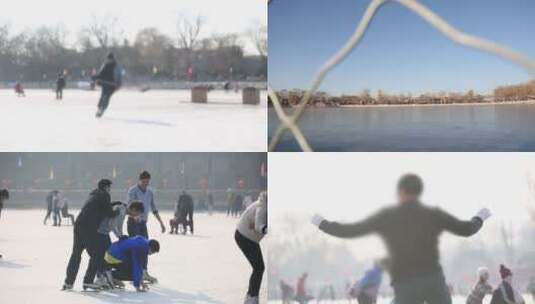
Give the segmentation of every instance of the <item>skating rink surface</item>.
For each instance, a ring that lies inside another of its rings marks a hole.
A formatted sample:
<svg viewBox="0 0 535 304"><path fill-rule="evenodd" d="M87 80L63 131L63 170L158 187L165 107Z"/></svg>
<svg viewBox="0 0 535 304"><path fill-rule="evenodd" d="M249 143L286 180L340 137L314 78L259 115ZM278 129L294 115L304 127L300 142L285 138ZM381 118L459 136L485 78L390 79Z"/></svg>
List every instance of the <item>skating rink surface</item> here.
<svg viewBox="0 0 535 304"><path fill-rule="evenodd" d="M100 120L95 118L96 108L100 91L66 90L62 101L55 101L55 93L51 90L27 90L24 98L16 97L12 90L0 90L0 105L1 109L0 128L2 135L0 142L0 150L16 152L21 151L83 151L87 152L122 151L148 152L157 151L267 151L267 93L262 92L260 105L242 105L241 93L219 91L215 90L208 93L208 104L191 104L189 90L156 90L143 93L135 90L119 90L112 98L108 110Z"/></svg>
<svg viewBox="0 0 535 304"><path fill-rule="evenodd" d="M101 292L81 292L81 286L88 259L85 252L73 292L60 291L72 245L72 226L53 227L50 220L47 226L42 225L44 210L22 210L4 209L0 223L0 252L5 256L0 262L0 303L21 304L49 303L60 304L135 303L167 304L184 303L203 303L212 304L221 303L242 304L251 268L235 244L234 233L237 220L218 213L211 216L200 214L194 215L196 235L192 236L161 234L157 222L152 216L149 220L149 236L158 239L161 245L161 252L150 257L149 262L149 272L159 280L158 284L152 286L148 293L137 293L129 282L125 291ZM261 303L265 303L266 295L267 277L264 275ZM171 213L161 212L164 223L169 221Z"/></svg>

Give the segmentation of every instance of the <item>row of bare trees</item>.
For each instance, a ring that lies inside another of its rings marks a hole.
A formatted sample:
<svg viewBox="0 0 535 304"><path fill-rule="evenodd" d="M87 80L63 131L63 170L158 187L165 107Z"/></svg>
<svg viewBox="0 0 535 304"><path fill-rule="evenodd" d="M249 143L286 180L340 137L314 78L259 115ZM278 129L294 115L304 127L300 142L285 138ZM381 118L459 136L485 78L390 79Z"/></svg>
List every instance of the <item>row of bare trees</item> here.
<svg viewBox="0 0 535 304"><path fill-rule="evenodd" d="M413 96L409 94L387 94L382 91L378 91L376 95L372 96L369 90L364 90L360 95L353 95L331 96L322 92L316 93L311 99L309 105L317 107L332 107L358 105L400 105L423 104L448 104L471 103L480 103L485 102L484 96L475 93L471 90L466 93L438 93L434 94L430 93ZM291 107L296 105L300 102L304 95L304 91L281 91L276 94L284 107Z"/></svg>
<svg viewBox="0 0 535 304"><path fill-rule="evenodd" d="M70 42L67 30L62 26L45 26L21 32L15 32L7 25L0 25L0 81L48 81L54 78L56 74L65 71L71 79L84 79L101 64L106 53L112 50L127 72L127 77L134 79L193 80L203 81L224 80L267 79L267 28L261 24L243 33L213 34L208 36L204 33L205 19L200 16L193 18L180 17L177 23L177 30L174 38L151 26L140 30L132 42L128 39L117 18L106 16L93 16L92 21L78 31L76 42ZM244 52L246 42L257 47L258 55L249 55Z"/></svg>
<svg viewBox="0 0 535 304"><path fill-rule="evenodd" d="M535 100L535 79L527 83L517 85L501 86L495 89L494 92L495 98L500 101L516 101L531 100Z"/></svg>

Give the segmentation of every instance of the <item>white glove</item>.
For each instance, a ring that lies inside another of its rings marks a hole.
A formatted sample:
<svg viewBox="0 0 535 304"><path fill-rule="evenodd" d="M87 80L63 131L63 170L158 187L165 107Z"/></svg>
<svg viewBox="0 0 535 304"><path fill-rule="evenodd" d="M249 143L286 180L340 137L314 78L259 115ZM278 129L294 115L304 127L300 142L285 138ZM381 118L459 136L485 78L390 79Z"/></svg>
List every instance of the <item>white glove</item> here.
<svg viewBox="0 0 535 304"><path fill-rule="evenodd" d="M476 217L480 218L483 222L491 216L491 213L489 209L487 208L482 208L476 215Z"/></svg>
<svg viewBox="0 0 535 304"><path fill-rule="evenodd" d="M320 225L325 219L321 216L317 214L314 214L311 220L311 223L316 226L319 227Z"/></svg>

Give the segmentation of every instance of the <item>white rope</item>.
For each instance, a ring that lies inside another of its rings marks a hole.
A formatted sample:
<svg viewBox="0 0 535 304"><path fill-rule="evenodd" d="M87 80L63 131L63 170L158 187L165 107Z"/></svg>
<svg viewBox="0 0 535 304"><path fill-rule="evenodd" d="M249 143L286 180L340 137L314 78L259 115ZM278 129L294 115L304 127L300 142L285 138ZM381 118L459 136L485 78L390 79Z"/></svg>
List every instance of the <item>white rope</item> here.
<svg viewBox="0 0 535 304"><path fill-rule="evenodd" d="M300 147L304 151L313 151L297 124L310 100L311 96L315 93L325 77L332 69L346 58L361 41L371 21L381 6L388 2L396 2L400 4L418 15L452 41L461 45L481 50L503 58L512 62L524 68L535 78L535 62L529 58L497 43L467 34L459 31L429 9L415 0L372 0L366 10L355 31L346 43L328 60L323 65L316 74L311 86L300 101L292 115L286 114L273 89L269 88L268 92L281 123L277 128L269 144L269 151L274 151L277 145L286 131L289 130L296 139Z"/></svg>

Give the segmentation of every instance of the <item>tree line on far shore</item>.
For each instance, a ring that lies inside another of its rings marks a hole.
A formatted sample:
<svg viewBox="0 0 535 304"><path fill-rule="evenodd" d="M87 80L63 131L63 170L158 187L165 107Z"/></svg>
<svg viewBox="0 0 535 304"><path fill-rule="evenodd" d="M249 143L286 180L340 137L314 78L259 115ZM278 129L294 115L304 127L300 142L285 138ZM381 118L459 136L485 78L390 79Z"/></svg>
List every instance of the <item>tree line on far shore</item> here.
<svg viewBox="0 0 535 304"><path fill-rule="evenodd" d="M14 32L9 25L0 25L0 81L16 81L29 82L52 81L60 73L66 74L70 80L85 80L99 68L108 52L114 52L130 79L171 81L179 80L198 81L262 80L267 79L267 29L265 25L257 25L242 33L232 33L205 35L205 19L200 16L193 18L178 18L176 36L170 36L153 27L140 29L133 41L129 40L121 28L118 19L106 16L102 17L93 16L92 22L80 29L75 42L69 42L67 31L63 26L42 26L38 28L21 32ZM257 55L245 54L245 41L257 48Z"/></svg>
<svg viewBox="0 0 535 304"><path fill-rule="evenodd" d="M414 105L437 104L461 104L493 102L501 102L522 101L535 100L535 81L531 81L527 83L516 85L501 86L495 89L493 96L486 96L476 93L472 89L465 93L440 92L438 93L427 93L416 96L409 94L387 94L380 90L373 96L368 89L357 95L353 95L331 96L324 92L318 92L313 95L308 105L315 107L331 107L361 105ZM277 92L278 99L284 107L290 107L295 106L300 102L306 91L298 90L283 90ZM269 98L269 105L272 106L271 98Z"/></svg>

